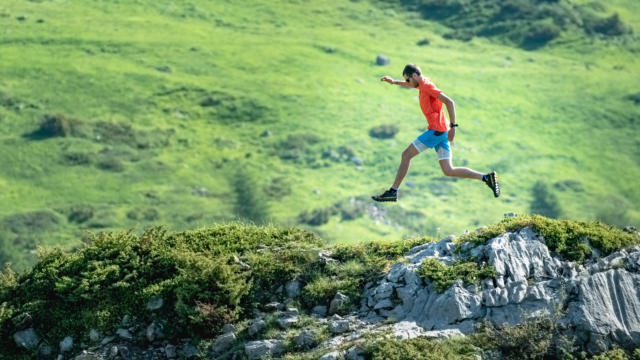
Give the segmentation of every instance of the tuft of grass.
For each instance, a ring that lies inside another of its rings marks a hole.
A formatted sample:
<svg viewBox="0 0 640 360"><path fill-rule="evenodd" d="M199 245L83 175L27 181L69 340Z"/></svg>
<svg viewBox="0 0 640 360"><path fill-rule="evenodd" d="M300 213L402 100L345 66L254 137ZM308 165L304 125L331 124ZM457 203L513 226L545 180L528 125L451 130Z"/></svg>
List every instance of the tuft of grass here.
<svg viewBox="0 0 640 360"><path fill-rule="evenodd" d="M553 251L572 261L581 262L589 258L594 248L606 255L621 249L640 244L640 237L617 228L598 221L590 221L586 222L566 220L551 219L538 215L522 215L517 217L507 218L498 223L480 231L470 233L459 238L459 243L468 242L484 244L489 240L507 231L514 231L529 226L535 231L544 237L546 245Z"/></svg>
<svg viewBox="0 0 640 360"><path fill-rule="evenodd" d="M423 360L469 360L476 359L480 354L480 349L467 341L463 339L454 339L438 340L421 337L408 340L401 340L394 338L385 339L381 341L368 342L364 350L366 357L375 360L402 360L406 359Z"/></svg>
<svg viewBox="0 0 640 360"><path fill-rule="evenodd" d="M487 322L480 325L476 333L472 336L471 341L484 349L498 349L506 360L525 359L530 360L541 359L551 352L554 345L552 340L556 331L556 326L553 320L547 316L540 318L535 318L515 326L502 326L499 328L494 327L491 323Z"/></svg>
<svg viewBox="0 0 640 360"><path fill-rule="evenodd" d="M481 264L471 261L459 261L449 265L444 264L436 259L428 259L423 262L418 270L419 275L432 281L435 287L438 292L443 292L447 289L457 280L462 280L465 285L474 284L479 284L483 279L495 277L497 275L494 267L487 264Z"/></svg>

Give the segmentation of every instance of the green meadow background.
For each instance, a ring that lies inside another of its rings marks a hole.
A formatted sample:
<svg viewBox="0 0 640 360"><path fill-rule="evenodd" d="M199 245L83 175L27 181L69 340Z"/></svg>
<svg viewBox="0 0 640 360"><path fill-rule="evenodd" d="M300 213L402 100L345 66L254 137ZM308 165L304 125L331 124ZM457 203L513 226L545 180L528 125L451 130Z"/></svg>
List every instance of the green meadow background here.
<svg viewBox="0 0 640 360"><path fill-rule="evenodd" d="M640 41L640 2L617 0L599 4L581 0L570 1L576 6L590 6L606 17L616 14L626 30L624 35L587 34L571 27L544 45L527 49L501 36L474 36L471 40L448 35L457 24L425 17L411 1L271 1L69 0L3 0L0 4L0 262L23 268L34 262L37 246L78 247L92 233L115 230L140 232L158 224L177 231L237 220L300 226L318 233L326 242L353 242L457 234L499 221L507 212L530 213L580 220L597 219L618 226L640 224ZM432 150L414 158L397 203L377 204L368 199L391 185L403 150L427 126L417 101L418 92L378 81L385 74L400 80L405 63L416 63L455 103L459 127L453 149L453 166L467 166L482 172L497 170L503 193L497 200L482 182L444 177ZM394 125L398 130L391 139L370 136L371 128ZM376 65L377 55L388 56L389 65Z"/></svg>

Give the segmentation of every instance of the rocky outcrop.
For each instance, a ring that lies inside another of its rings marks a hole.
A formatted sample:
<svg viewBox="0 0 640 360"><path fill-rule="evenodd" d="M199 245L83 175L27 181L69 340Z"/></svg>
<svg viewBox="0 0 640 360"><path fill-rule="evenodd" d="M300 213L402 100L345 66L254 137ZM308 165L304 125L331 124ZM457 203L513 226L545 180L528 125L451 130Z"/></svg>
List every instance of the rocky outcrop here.
<svg viewBox="0 0 640 360"><path fill-rule="evenodd" d="M288 281L279 291L282 303L274 301L260 306L253 314L253 318L237 324L225 324L220 334L209 342L200 343L191 339L165 339L172 323L150 320L141 324L127 314L117 328L104 335L92 328L86 336L77 339L67 336L58 343L50 344L35 332L31 318L27 313L13 334L13 340L17 346L47 359L67 358L77 360L128 359L132 360L191 359L205 354L211 359L240 357L250 359L277 358L290 351L312 352L321 359L364 359L363 352L371 338L389 337L406 340L418 337L437 338L457 337L472 333L479 322L488 320L497 327L520 324L529 319L545 316L553 317L556 329L575 341L575 345L594 353L606 350L613 345L632 349L640 345L640 246L601 257L595 251L592 258L582 265L560 259L549 251L543 238L530 228L523 228L515 232L508 232L491 239L484 245L464 243L459 246L452 237L415 247L376 282L366 285L359 311L347 313L352 300L340 291L326 304L298 310L295 300L301 293L301 280ZM463 257L494 266L496 276L471 286L459 280L440 293L429 279L421 278L418 271L426 259L435 259L446 264L451 264ZM153 312L164 307L164 299L154 298L146 306ZM479 348L477 355L483 359L500 359L499 351L483 353ZM320 256L326 264L338 262L328 252Z"/></svg>
<svg viewBox="0 0 640 360"><path fill-rule="evenodd" d="M498 277L484 280L480 286L463 284L460 280L440 294L430 282L416 274L423 261L431 257L448 264L461 256L453 251L457 247L452 238L419 246L408 251L405 262L396 263L382 280L368 286L361 307L361 313L371 323L391 318L416 324L427 331L442 330L456 330L464 334L473 332L476 321L487 320L498 326L518 324L528 319L545 315L559 317L559 323L567 334L575 337L580 345L592 351L602 351L614 344L631 348L640 345L640 253L640 247L620 251L583 265L561 260L551 255L542 237L529 228L523 228L516 232L503 234L491 240L485 245L463 244L461 250L478 261L493 265Z"/></svg>

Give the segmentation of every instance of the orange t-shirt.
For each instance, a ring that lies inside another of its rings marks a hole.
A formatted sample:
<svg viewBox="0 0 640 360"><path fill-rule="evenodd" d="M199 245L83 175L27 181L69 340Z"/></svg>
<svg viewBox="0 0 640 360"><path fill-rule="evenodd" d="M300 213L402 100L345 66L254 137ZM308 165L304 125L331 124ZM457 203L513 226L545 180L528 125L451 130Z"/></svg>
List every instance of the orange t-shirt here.
<svg viewBox="0 0 640 360"><path fill-rule="evenodd" d="M418 88L419 90L419 100L421 109L427 120L428 124L428 129L432 129L436 131L446 132L448 129L443 110L443 103L438 99L438 95L442 92L430 79L423 76L420 79Z"/></svg>

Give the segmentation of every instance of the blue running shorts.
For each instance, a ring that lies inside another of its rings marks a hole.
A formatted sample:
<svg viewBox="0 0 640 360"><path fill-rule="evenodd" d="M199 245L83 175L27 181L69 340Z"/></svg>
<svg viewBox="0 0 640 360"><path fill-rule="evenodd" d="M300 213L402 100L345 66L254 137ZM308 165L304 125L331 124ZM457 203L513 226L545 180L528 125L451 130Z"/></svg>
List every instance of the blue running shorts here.
<svg viewBox="0 0 640 360"><path fill-rule="evenodd" d="M412 143L415 148L420 152L424 151L428 148L434 148L437 154L439 160L447 159L451 159L451 153L450 144L448 138L448 132L445 132L440 135L435 135L435 130L429 129L417 137Z"/></svg>

